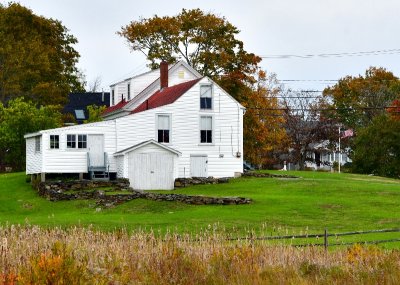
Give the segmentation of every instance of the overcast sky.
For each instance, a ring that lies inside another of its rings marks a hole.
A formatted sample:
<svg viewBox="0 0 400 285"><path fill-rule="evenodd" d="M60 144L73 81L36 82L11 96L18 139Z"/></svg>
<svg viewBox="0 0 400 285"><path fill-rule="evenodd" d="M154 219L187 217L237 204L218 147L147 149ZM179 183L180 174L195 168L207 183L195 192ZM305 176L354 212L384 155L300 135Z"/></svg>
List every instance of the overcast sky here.
<svg viewBox="0 0 400 285"><path fill-rule="evenodd" d="M265 58L260 65L269 72L275 72L279 80L301 80L285 82L286 86L294 89L321 90L330 83L322 80L336 80L347 75L363 74L369 66L385 67L400 77L400 0L265 0L227 1L205 0L200 1L188 0L184 1L170 0L139 1L119 0L110 1L98 0L20 0L19 3L30 8L36 14L60 20L80 42L75 46L81 56L79 66L85 74L88 82L93 81L97 76L101 77L104 90L108 90L111 83L147 70L145 57L138 52L131 52L125 39L116 34L122 27L141 17L150 17L156 14L160 16L178 14L182 8L199 8L225 17L241 31L239 38L244 42L246 50L261 56L282 55L309 55L355 53L351 56L314 56L303 58L294 57L273 59ZM379 52L372 55L359 56L361 52L380 51L395 50L390 52ZM4 5L9 1L0 0Z"/></svg>

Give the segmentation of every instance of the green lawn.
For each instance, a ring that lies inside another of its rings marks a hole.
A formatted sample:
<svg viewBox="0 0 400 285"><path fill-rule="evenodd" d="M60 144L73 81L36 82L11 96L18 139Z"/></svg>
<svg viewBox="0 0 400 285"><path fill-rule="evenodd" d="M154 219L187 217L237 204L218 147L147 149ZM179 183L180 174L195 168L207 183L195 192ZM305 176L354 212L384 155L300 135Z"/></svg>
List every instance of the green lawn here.
<svg viewBox="0 0 400 285"><path fill-rule="evenodd" d="M34 224L49 226L93 225L102 229L111 230L116 228L165 230L170 229L180 231L193 232L212 227L242 235L249 230L255 230L256 234L313 233L322 231L326 228L331 232L391 228L400 228L400 181L386 178L347 174L312 172L287 172L302 178L296 179L262 178L242 178L233 180L227 184L195 186L173 191L177 193L194 194L213 196L240 196L254 199L251 205L225 206L200 206L188 205L176 202L160 202L144 200L135 200L111 209L96 210L95 201L76 201L50 202L38 196L25 180L25 175L21 173L4 174L0 175L0 224ZM391 234L391 238L400 238L398 234Z"/></svg>

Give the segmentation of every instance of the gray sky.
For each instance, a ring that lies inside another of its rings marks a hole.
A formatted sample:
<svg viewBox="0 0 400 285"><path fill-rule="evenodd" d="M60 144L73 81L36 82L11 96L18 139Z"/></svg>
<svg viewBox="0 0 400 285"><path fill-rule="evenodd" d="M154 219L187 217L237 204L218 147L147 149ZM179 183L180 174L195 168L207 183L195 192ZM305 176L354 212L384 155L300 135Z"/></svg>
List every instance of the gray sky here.
<svg viewBox="0 0 400 285"><path fill-rule="evenodd" d="M269 72L275 72L279 80L301 80L303 81L285 82L286 86L294 89L321 90L330 82L322 82L317 80L335 80L345 76L363 74L369 66L385 67L399 77L400 74L400 1L396 0L304 0L228 1L206 0L199 1L189 0L184 1L170 0L166 1L156 0L140 1L118 0L111 1L99 0L19 0L18 2L31 9L36 14L60 20L79 41L76 47L81 56L79 66L85 74L88 82L100 75L104 89L108 91L108 85L116 81L147 70L145 57L138 52L131 52L124 38L115 33L132 20L137 20L141 17L150 17L156 14L160 16L178 14L182 8L199 8L227 18L230 22L241 30L239 37L244 43L246 50L261 56L276 55L310 55L365 52L399 49L391 54L376 53L378 55L358 56L337 56L300 58L295 57L274 59L265 58L260 65ZM4 5L9 1L0 0Z"/></svg>

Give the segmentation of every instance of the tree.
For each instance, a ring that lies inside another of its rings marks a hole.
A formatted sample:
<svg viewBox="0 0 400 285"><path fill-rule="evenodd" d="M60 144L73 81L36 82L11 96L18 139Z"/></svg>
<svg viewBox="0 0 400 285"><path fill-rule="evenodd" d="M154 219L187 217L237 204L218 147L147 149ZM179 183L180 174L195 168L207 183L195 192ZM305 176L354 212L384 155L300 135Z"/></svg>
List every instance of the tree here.
<svg viewBox="0 0 400 285"><path fill-rule="evenodd" d="M321 98L313 97L308 94L308 92L296 92L288 90L283 99L282 105L283 104L285 120L285 128L290 141L289 145L290 149L289 157L289 161L298 164L301 170L303 170L306 161L312 159L306 155L314 150L312 145L326 140L333 142L337 140L337 122L330 116L327 102ZM330 147L334 148L333 143L330 143Z"/></svg>
<svg viewBox="0 0 400 285"><path fill-rule="evenodd" d="M390 114L392 118L396 120L400 120L400 101L399 99L395 99L397 100L394 100L387 110L389 114Z"/></svg>
<svg viewBox="0 0 400 285"><path fill-rule="evenodd" d="M88 87L88 92L96 92L100 91L100 89L102 82L101 76L97 76L97 77L93 79L93 80L89 82Z"/></svg>
<svg viewBox="0 0 400 285"><path fill-rule="evenodd" d="M30 133L45 129L53 128L61 126L61 114L59 111L59 107L53 106L49 106L37 108L35 104L31 102L24 102L24 98L17 98L8 102L8 106L6 108L0 101L0 162L6 163L13 166L14 169L21 170L25 168L25 142L24 135Z"/></svg>
<svg viewBox="0 0 400 285"><path fill-rule="evenodd" d="M372 121L374 117L384 113L386 108L394 99L399 98L400 92L400 80L390 72L383 68L370 67L365 73L364 77L360 75L357 77L347 76L341 79L334 86L326 88L323 93L326 98L332 101L332 107L336 109L336 115L342 124L346 127L355 129L368 126Z"/></svg>
<svg viewBox="0 0 400 285"><path fill-rule="evenodd" d="M354 172L400 178L400 121L392 118L386 114L384 114L374 118L371 124L367 127L360 130L355 140L353 149L354 153L352 158L353 160L352 169Z"/></svg>
<svg viewBox="0 0 400 285"><path fill-rule="evenodd" d="M89 123L101 121L103 120L102 115L102 114L105 110L108 107L104 106L98 106L93 104L93 105L88 106L87 109L89 113L89 115L88 120L85 120L84 123Z"/></svg>
<svg viewBox="0 0 400 285"><path fill-rule="evenodd" d="M168 16L162 17L144 18L137 21L133 21L118 33L127 39L131 46L132 50L142 52L150 62L151 69L158 68L161 59L171 63L175 62L182 58L195 69L205 76L209 77L218 82L232 95L236 97L238 93L234 90L242 83L255 83L255 75L261 58L244 50L243 42L235 38L240 31L224 18L210 13L205 13L199 9L188 10L183 9L181 13L172 17Z"/></svg>
<svg viewBox="0 0 400 285"><path fill-rule="evenodd" d="M261 70L258 75L258 79L257 84L253 90L248 91L248 96L243 104L247 109L244 118L244 147L246 159L252 163L261 167L270 166L279 162L275 155L278 150L286 149L287 145L287 138L285 130L283 127L284 121L283 112L279 108L278 95L281 90L281 86L279 85L274 73L269 76Z"/></svg>
<svg viewBox="0 0 400 285"><path fill-rule="evenodd" d="M179 15L172 16L145 18L133 22L122 28L119 34L127 39L131 46L132 50L142 52L150 62L149 66L153 69L158 68L159 62L163 60L172 63L182 59L203 75L209 77L215 81L238 101L248 108L244 117L244 150L246 159L258 165L272 164L273 160L272 147L283 144L285 135L281 125L282 118L275 109L279 106L276 97L277 89L269 89L268 83L276 81L276 77L266 77L265 73L257 66L261 58L245 50L243 42L236 38L240 31L223 17L219 17L211 13L205 13L199 9L188 10L183 9Z"/></svg>
<svg viewBox="0 0 400 285"><path fill-rule="evenodd" d="M8 100L19 97L24 97L40 105L64 104L68 93L84 91L81 76L76 66L80 55L72 46L78 42L59 21L35 15L32 11L16 3L12 3L7 6L0 5L0 101L4 103Z"/></svg>

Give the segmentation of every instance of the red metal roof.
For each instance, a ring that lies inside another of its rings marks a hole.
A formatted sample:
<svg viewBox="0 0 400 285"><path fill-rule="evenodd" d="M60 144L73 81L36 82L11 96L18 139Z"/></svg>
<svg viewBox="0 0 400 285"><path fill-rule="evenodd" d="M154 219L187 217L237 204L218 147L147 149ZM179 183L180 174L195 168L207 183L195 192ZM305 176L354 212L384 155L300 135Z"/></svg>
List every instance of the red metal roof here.
<svg viewBox="0 0 400 285"><path fill-rule="evenodd" d="M202 79L201 78L197 79L186 82L159 90L150 97L131 112L131 114L140 112L166 105L173 103L185 93L198 82Z"/></svg>
<svg viewBox="0 0 400 285"><path fill-rule="evenodd" d="M105 115L115 111L123 108L128 102L124 99L120 101L120 102L115 105L108 107L103 113L103 115Z"/></svg>

